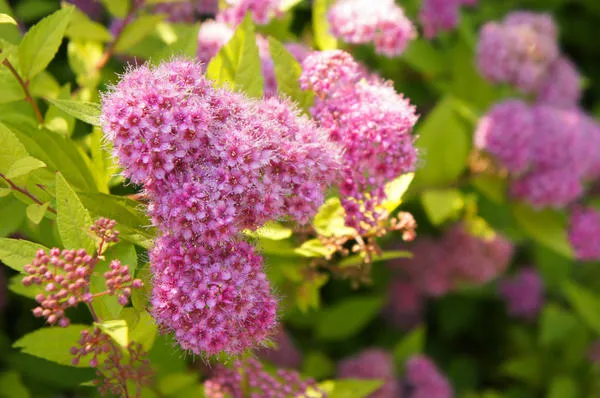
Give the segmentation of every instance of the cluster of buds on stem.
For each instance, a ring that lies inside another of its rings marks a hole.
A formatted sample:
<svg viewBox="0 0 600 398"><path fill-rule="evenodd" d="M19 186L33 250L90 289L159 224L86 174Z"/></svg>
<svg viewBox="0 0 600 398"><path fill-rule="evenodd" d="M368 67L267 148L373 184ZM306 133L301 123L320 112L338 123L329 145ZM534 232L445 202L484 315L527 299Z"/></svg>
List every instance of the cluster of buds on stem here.
<svg viewBox="0 0 600 398"><path fill-rule="evenodd" d="M71 362L76 366L82 358L92 356L88 363L91 367L96 368L97 377L94 381L102 395L112 394L120 396L128 396L128 382L133 381L139 395L142 386L151 384L153 373L147 354L139 343L131 342L126 348L122 348L115 343L110 336L102 332L100 328L96 327L91 331L83 330L78 345L71 348L71 353L74 357Z"/></svg>

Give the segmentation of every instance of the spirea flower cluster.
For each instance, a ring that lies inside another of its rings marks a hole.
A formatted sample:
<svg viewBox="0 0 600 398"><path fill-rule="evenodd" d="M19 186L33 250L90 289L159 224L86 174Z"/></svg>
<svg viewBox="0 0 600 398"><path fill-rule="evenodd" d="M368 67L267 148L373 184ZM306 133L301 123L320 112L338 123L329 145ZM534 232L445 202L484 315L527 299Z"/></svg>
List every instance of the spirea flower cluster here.
<svg viewBox="0 0 600 398"><path fill-rule="evenodd" d="M539 102L564 107L574 107L581 97L581 79L575 67L560 51L557 40L557 29L551 15L522 11L518 11L507 15L502 22L489 22L481 29L477 51L477 59L480 72L492 82L512 84L526 93L536 94Z"/></svg>
<svg viewBox="0 0 600 398"><path fill-rule="evenodd" d="M237 26L243 19L246 13L250 12L254 22L259 25L267 25L272 19L282 17L283 14L282 7L283 0L225 0L226 8L218 14L217 19L226 23L232 26Z"/></svg>
<svg viewBox="0 0 600 398"><path fill-rule="evenodd" d="M516 197L526 200L536 207L563 207L582 195L584 182L596 178L600 170L600 157L595 149L600 141L600 125L577 108L564 109L544 104L529 105L519 100L508 100L494 106L481 120L475 134L475 146L491 154L511 175L511 193Z"/></svg>
<svg viewBox="0 0 600 398"><path fill-rule="evenodd" d="M387 295L387 304L383 313L385 319L392 325L401 330L410 330L421 322L423 317L423 313L425 309L425 297L418 287L403 278L396 278L389 283Z"/></svg>
<svg viewBox="0 0 600 398"><path fill-rule="evenodd" d="M103 100L103 121L105 134L114 144L115 153L124 169L124 175L134 182L143 184L150 201L148 209L154 223L162 233L150 255L154 276L153 313L160 325L174 332L181 346L196 353L215 354L219 352L239 353L265 339L275 323L276 303L262 268L262 258L241 239L240 233L246 229L254 230L270 220L287 218L304 224L310 220L324 200L325 189L336 177L340 162L340 150L328 140L327 134L288 103L279 99L251 100L239 94L216 88L202 76L202 65L190 61L176 60L151 69L146 66L131 70Z"/></svg>
<svg viewBox="0 0 600 398"><path fill-rule="evenodd" d="M373 43L376 52L390 57L398 56L403 53L412 39L416 38L416 30L413 24L406 16L403 9L395 4L394 0L379 0L375 2L368 0L339 0L328 10L328 19L332 34L348 43L359 44Z"/></svg>
<svg viewBox="0 0 600 398"><path fill-rule="evenodd" d="M362 70L349 55L339 50L310 54L303 62L303 71L300 81L302 87L312 89L318 94L311 113L320 126L327 130L332 141L340 144L344 149L343 157L344 163L342 182L339 187L342 203L346 213L346 223L360 232L366 232L379 222L382 214L379 206L386 197L384 184L404 174L415 170L417 155L413 142L412 130L418 118L413 107L406 98L396 92L390 82L385 82L373 77L364 78Z"/></svg>
<svg viewBox="0 0 600 398"><path fill-rule="evenodd" d="M478 0L423 0L419 14L419 19L423 27L425 38L432 38L436 36L441 32L453 30L459 24L460 16L460 8L463 6L475 6Z"/></svg>
<svg viewBox="0 0 600 398"><path fill-rule="evenodd" d="M569 229L568 234L570 242L574 250L575 255L578 259L588 261L600 260L600 212L593 208L588 208L579 206L575 206L571 211L569 223Z"/></svg>
<svg viewBox="0 0 600 398"><path fill-rule="evenodd" d="M544 301L544 295L543 282L541 277L535 268L528 267L520 270L513 276L505 278L499 282L498 289L501 296L506 302L509 315L527 320L534 320L537 316L543 305Z"/></svg>
<svg viewBox="0 0 600 398"><path fill-rule="evenodd" d="M376 348L370 348L343 360L338 365L337 372L337 376L342 379L346 378L359 379L378 379L382 380L384 384L377 390L368 396L374 398L403 397L400 381L397 379L393 356L388 352L384 350Z"/></svg>
<svg viewBox="0 0 600 398"><path fill-rule="evenodd" d="M406 364L406 370L405 381L408 393L408 398L452 398L454 393L448 380L440 371L431 359L424 355L417 355L410 358Z"/></svg>
<svg viewBox="0 0 600 398"><path fill-rule="evenodd" d="M398 271L421 291L424 296L438 297L458 288L464 284L483 284L492 280L505 271L509 264L513 251L513 245L499 234L489 237L480 237L472 235L462 222L449 228L440 239L423 237L416 240L410 249L414 258L397 260L392 263L393 270Z"/></svg>
<svg viewBox="0 0 600 398"><path fill-rule="evenodd" d="M320 390L312 379L303 380L297 372L290 370L278 369L275 374L271 374L265 370L260 362L254 359L248 359L244 361L239 360L234 363L233 367L229 369L219 365L204 385L204 392L207 398L221 398L225 396L233 398L281 398L305 396L305 392L310 388L317 394Z"/></svg>

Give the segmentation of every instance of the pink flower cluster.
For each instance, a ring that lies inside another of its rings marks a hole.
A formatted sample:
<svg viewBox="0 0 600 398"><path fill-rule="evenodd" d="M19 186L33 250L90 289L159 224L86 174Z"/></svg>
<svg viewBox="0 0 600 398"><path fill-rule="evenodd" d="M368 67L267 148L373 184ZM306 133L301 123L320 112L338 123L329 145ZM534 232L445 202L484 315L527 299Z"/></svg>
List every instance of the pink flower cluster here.
<svg viewBox="0 0 600 398"><path fill-rule="evenodd" d="M338 365L337 372L337 376L342 379L346 378L367 379L381 379L384 383L380 388L373 393L369 395L369 398L402 398L403 396L400 381L396 377L396 371L393 356L388 352L382 349L376 348L371 348L363 351L354 356L342 360Z"/></svg>
<svg viewBox="0 0 600 398"><path fill-rule="evenodd" d="M344 162L343 179L339 187L343 206L345 208L347 225L356 229L361 233L369 230L380 221L381 213L379 206L386 197L385 188L386 183L415 169L417 157L411 132L418 118L413 107L406 98L396 92L390 82L384 82L372 77L364 78L364 73L349 55L339 50L310 54L303 62L303 71L300 81L302 87L314 89L318 96L310 112L320 126L327 130L331 139L344 148L343 158Z"/></svg>
<svg viewBox="0 0 600 398"><path fill-rule="evenodd" d="M587 208L576 206L571 210L569 226L569 239L577 258L581 260L590 261L600 260L600 212L593 208Z"/></svg>
<svg viewBox="0 0 600 398"><path fill-rule="evenodd" d="M509 83L519 88L524 92L537 94L539 102L562 107L574 107L581 97L581 79L573 64L565 57L561 55L557 40L557 29L551 15L522 11L510 13L501 23L489 22L481 29L477 52L478 65L482 74L491 81L497 83Z"/></svg>
<svg viewBox="0 0 600 398"><path fill-rule="evenodd" d="M359 44L374 43L376 52L391 57L397 56L403 53L407 47L409 42L415 38L417 34L414 25L406 16L403 9L395 4L394 0L379 0L375 2L368 0L337 0L328 12L328 19L332 34L348 43Z"/></svg>
<svg viewBox="0 0 600 398"><path fill-rule="evenodd" d="M425 37L430 39L438 35L440 32L453 30L459 23L460 6L475 6L478 0L423 0L419 14L419 19L423 27Z"/></svg>
<svg viewBox="0 0 600 398"><path fill-rule="evenodd" d="M243 19L247 12L251 13L253 21L259 25L265 25L275 18L279 18L283 16L282 6L283 0L225 0L226 8L217 15L217 19L226 23L232 26L237 26Z"/></svg>
<svg viewBox="0 0 600 398"><path fill-rule="evenodd" d="M204 393L207 398L221 398L225 396L233 398L277 398L305 396L305 392L310 388L319 393L317 385L312 379L302 380L299 374L295 371L280 369L273 375L264 370L262 364L253 358L245 361L237 360L231 370L219 365L208 380L204 384Z"/></svg>
<svg viewBox="0 0 600 398"><path fill-rule="evenodd" d="M458 288L463 284L483 284L492 280L505 271L508 266L513 253L513 247L510 242L497 233L494 237L485 238L475 236L468 232L463 223L453 225L440 239L425 237L416 240L410 249L413 254L413 258L409 260L404 259L394 261L392 265L393 269L404 273L404 277L420 290L422 294L427 296L438 297Z"/></svg>
<svg viewBox="0 0 600 398"><path fill-rule="evenodd" d="M211 60L226 43L230 40L233 35L234 31L230 26L223 22L210 20L203 23L200 28L198 34L198 42L197 59L207 65ZM268 40L264 37L260 35L256 35L256 39L264 82L264 93L265 97L275 96L277 93L277 84L273 61L270 53ZM308 49L301 44L291 42L285 44L286 49L295 57L298 62L302 62L308 53Z"/></svg>
<svg viewBox="0 0 600 398"><path fill-rule="evenodd" d="M410 358L406 364L406 368L405 383L407 384L410 398L452 398L454 395L452 387L447 379L439 370L433 361L425 355L418 355Z"/></svg>
<svg viewBox="0 0 600 398"><path fill-rule="evenodd" d="M600 170L600 157L594 149L600 142L600 125L577 108L564 109L542 104L530 106L519 100L508 100L494 106L481 120L475 134L475 146L488 152L511 174L511 191L514 197L525 199L536 207L563 207L582 195L583 189L583 182L598 177Z"/></svg>
<svg viewBox="0 0 600 398"><path fill-rule="evenodd" d="M103 97L103 121L105 134L114 144L115 153L124 168L124 174L134 182L144 184L150 203L148 209L154 223L162 233L151 254L154 276L153 313L160 325L174 332L183 348L215 355L219 352L239 353L264 339L275 324L276 303L262 269L262 259L241 238L240 233L246 229L254 230L270 220L287 218L303 223L308 222L323 202L326 188L336 177L340 162L340 150L329 141L326 133L288 103L279 99L251 100L239 94L216 88L202 75L202 64L189 61L175 60L152 69L142 66L127 73L114 89Z"/></svg>
<svg viewBox="0 0 600 398"><path fill-rule="evenodd" d="M533 320L537 316L543 305L544 297L543 281L536 269L529 267L520 270L512 277L505 278L499 282L498 289L500 294L505 301L507 305L508 312L511 316L528 320Z"/></svg>

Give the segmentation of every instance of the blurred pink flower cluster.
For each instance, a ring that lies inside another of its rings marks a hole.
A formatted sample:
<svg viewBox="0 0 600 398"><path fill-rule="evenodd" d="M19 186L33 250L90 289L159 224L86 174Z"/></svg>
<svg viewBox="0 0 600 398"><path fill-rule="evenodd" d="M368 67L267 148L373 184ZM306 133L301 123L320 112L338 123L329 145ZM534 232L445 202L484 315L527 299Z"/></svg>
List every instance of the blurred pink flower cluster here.
<svg viewBox="0 0 600 398"><path fill-rule="evenodd" d="M424 30L424 36L427 38L432 38L436 36L441 32L453 30L459 24L460 18L460 8L463 6L475 6L478 0L423 0L419 14L419 18Z"/></svg>

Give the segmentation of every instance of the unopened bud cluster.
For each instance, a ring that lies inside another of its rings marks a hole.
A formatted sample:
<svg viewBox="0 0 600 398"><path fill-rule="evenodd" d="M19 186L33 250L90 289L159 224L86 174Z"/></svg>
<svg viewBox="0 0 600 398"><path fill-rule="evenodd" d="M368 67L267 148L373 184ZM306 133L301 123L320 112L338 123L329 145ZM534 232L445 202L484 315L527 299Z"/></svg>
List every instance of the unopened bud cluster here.
<svg viewBox="0 0 600 398"><path fill-rule="evenodd" d="M47 253L41 249L37 252L35 259L23 268L28 275L22 279L25 286L36 285L44 286L46 293L39 293L35 298L39 305L32 311L36 317L43 317L52 325L57 324L63 327L69 326L69 320L65 314L65 309L76 306L81 302L90 303L93 297L89 290L89 279L93 270L96 260L83 249L75 250L53 248Z"/></svg>
<svg viewBox="0 0 600 398"><path fill-rule="evenodd" d="M105 333L97 326L91 331L83 330L78 345L71 348L71 354L75 357L71 360L73 365L78 365L83 358L89 358L89 365L96 369L97 377L94 381L102 395L112 394L120 396L127 396L128 386L133 382L139 392L142 386L151 384L153 373L147 354L139 343L132 342L125 348L119 346ZM127 351L127 355L123 354L125 349Z"/></svg>

